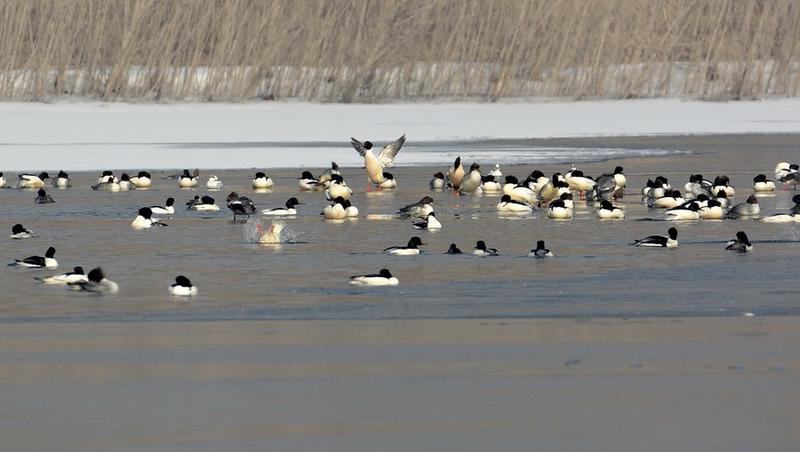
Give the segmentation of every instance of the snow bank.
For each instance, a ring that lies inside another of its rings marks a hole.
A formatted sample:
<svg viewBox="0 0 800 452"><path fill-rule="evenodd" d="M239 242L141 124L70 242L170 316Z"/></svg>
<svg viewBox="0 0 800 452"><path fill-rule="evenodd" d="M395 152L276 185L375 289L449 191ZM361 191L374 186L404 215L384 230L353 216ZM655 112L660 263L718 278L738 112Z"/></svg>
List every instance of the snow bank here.
<svg viewBox="0 0 800 452"><path fill-rule="evenodd" d="M389 104L377 105L280 103L211 104L31 103L0 103L0 171L48 169L157 168L193 167L210 168L310 166L325 166L332 159L344 164L358 163L357 155L349 147L349 136L383 143L406 133L409 141L398 162L411 161L415 142L469 141L498 138L535 138L669 134L800 133L800 99L764 101L719 103L672 100L647 100L474 104ZM432 162L431 149L427 149L420 161Z"/></svg>

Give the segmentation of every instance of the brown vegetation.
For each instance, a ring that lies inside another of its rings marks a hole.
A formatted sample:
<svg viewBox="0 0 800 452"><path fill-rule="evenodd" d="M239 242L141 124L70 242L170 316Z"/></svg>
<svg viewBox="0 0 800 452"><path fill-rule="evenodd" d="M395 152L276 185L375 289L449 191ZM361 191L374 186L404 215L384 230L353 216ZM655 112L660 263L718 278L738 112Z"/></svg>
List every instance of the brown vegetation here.
<svg viewBox="0 0 800 452"><path fill-rule="evenodd" d="M35 99L74 95L123 100L201 99L214 100L297 98L316 101L363 102L441 98L492 100L508 97L550 96L623 98L673 96L720 99L799 95L800 4L793 0L235 0L6 0L0 3L0 98Z"/></svg>

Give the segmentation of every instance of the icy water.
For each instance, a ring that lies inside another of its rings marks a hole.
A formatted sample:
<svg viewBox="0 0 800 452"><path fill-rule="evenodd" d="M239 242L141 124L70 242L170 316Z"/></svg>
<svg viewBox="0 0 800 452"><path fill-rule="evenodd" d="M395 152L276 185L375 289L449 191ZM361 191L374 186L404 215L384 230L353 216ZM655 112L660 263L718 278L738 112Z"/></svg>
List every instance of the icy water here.
<svg viewBox="0 0 800 452"><path fill-rule="evenodd" d="M270 170L276 186L268 193L256 193L249 187L254 170L202 170L201 188L211 173L226 182L223 191L177 189L177 181L161 178L175 171L155 171L152 189L117 193L94 192L89 189L100 172L73 173L73 189L49 191L58 203L35 206L33 190L0 190L0 225L6 235L17 221L38 233L39 238L17 241L4 238L0 256L5 261L43 253L48 246L56 246L60 272L81 264L87 270L99 265L121 288L119 294L100 296L73 292L57 286L42 286L33 279L51 272L4 267L0 272L0 321L319 319L707 316L800 314L796 293L796 264L800 249L799 226L764 224L749 220L679 222L679 249L638 249L628 245L637 237L664 233L671 224L659 220L662 212L644 207L638 194L646 178L662 173L681 190L690 173L701 172L708 178L727 173L737 191L734 202L743 202L752 191L752 177L761 172L771 178L777 161L797 159L798 136L742 136L556 140L544 142L508 142L508 146L542 146L563 150L546 164L536 151L514 153L520 163L502 165L502 172L523 177L536 167L547 173L568 171L571 149L621 149L616 155L599 154L603 161L587 162L586 155L573 155L586 174L596 175L623 164L628 177L624 221L599 221L592 206L576 201L576 218L571 221L549 221L544 211L522 217L501 216L495 210L499 196L454 196L448 192L429 192L427 185L432 173L446 166L400 166L394 169L399 189L365 194L365 175L359 167L344 168L344 176L355 192L352 202L362 212L359 219L340 223L325 221L318 215L327 203L321 192L298 192L299 169ZM268 247L246 242L245 226L233 223L223 201L232 189L253 199L259 209L281 206L290 195L300 198L299 216L284 221L296 236L296 243ZM426 195L432 195L443 230L436 232L413 231L410 220L379 219ZM140 206L161 205L168 196L176 198L177 214L164 220L170 227L135 232L128 226ZM347 285L349 275L376 272L385 266L402 281L397 288L354 288ZM442 255L452 241L468 253L480 238L503 254L496 258ZM385 247L405 244L412 235L419 235L426 244L420 257L393 257L381 253ZM178 273L186 275L199 287L200 295L189 299L172 298L166 291ZM764 215L789 209L793 192L779 189L775 194L758 197ZM214 196L223 210L211 215L184 210L183 203L197 194ZM724 244L739 230L746 230L756 248L752 253L737 255L724 251ZM525 256L540 238L557 257L538 261ZM467 166L477 154L473 144L461 152ZM486 172L494 166L494 160L478 160ZM659 149L660 155L641 153L641 149Z"/></svg>

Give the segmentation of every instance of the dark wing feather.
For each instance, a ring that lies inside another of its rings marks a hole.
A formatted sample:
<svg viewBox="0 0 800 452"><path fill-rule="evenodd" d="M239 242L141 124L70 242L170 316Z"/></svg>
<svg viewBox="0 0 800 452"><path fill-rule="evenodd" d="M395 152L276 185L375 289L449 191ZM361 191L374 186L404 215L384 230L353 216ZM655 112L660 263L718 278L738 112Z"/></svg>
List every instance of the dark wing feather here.
<svg viewBox="0 0 800 452"><path fill-rule="evenodd" d="M403 145L405 141L405 134L393 142L385 146L381 151L378 157L377 156L378 160L383 167L393 167L393 162L397 154Z"/></svg>
<svg viewBox="0 0 800 452"><path fill-rule="evenodd" d="M366 153L366 149L364 148L363 143L356 139L352 137L351 138L351 144L361 157L364 157Z"/></svg>

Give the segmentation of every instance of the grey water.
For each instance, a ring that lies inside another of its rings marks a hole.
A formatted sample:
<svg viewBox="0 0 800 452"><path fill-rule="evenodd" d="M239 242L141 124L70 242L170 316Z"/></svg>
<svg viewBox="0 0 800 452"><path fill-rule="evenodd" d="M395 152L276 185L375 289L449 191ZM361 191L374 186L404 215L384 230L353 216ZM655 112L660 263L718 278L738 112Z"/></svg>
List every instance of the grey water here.
<svg viewBox="0 0 800 452"><path fill-rule="evenodd" d="M621 139L572 139L507 142L515 158L502 161L478 152L480 145L448 145L439 152L462 156L467 165L476 159L487 172L499 161L503 172L523 178L532 170L567 172L572 157L589 176L611 171L617 163L625 167L629 182L624 199L625 221L601 221L594 216L594 206L577 200L574 221L552 221L541 211L529 216L502 216L495 211L499 195L461 196L427 189L432 173L446 170L446 164L401 166L392 169L399 183L398 189L366 193L366 174L357 166L343 168L345 179L355 192L352 201L360 210L360 219L338 223L323 220L319 214L327 203L321 192L300 192L297 184L300 168L267 170L276 186L268 192L254 192L249 184L255 170L202 170L199 189L178 189L176 181L165 177L175 171L155 171L152 189L113 193L90 191L100 171L72 173L73 188L62 190L47 187L56 204L34 205L35 191L0 189L0 228L4 233L0 255L3 262L43 253L53 245L60 265L56 272L1 267L0 272L0 322L313 319L504 318L783 315L800 315L796 284L800 239L799 226L743 220L664 222L660 211L643 206L639 192L647 178L662 173L680 190L690 174L700 172L708 178L727 173L737 190L734 202L743 202L752 191L752 177L761 172L772 178L776 162L796 158L799 138L794 136L660 137ZM230 190L251 197L259 209L282 206L290 195L300 198L299 216L283 220L295 236L295 242L266 247L246 240L245 226L234 222L224 204ZM92 295L37 283L33 277L69 270L79 264L87 271L99 265L121 288L116 295ZM443 227L439 232L415 231L408 220L387 218L400 207L416 201L429 194ZM162 205L168 196L176 199L176 214L161 219L170 226L135 232L129 225L140 206ZM388 288L354 288L347 284L350 275L375 272L386 267L400 279L400 286ZM629 245L635 238L664 233L673 224L680 230L678 249L639 249ZM780 187L773 195L759 196L762 216L790 209L793 192ZM398 257L382 254L385 247L404 244L415 234L426 243L420 256ZM187 275L200 290L195 298L174 298L166 290L178 274ZM214 196L222 211L204 214L186 210L183 203L197 194ZM739 255L724 251L724 244L739 230L746 231L755 245L753 252ZM544 240L557 257L537 261L526 256L537 240ZM501 256L480 259L469 254L478 239L500 250ZM12 224L20 222L40 236L29 240L9 240ZM226 183L222 191L210 192L203 187L212 173ZM455 257L442 253L454 242L468 254ZM537 147L552 148L559 157L543 158ZM246 149L264 159L276 150ZM201 166L187 147L187 167ZM658 154L642 154L640 149L660 149ZM598 148L593 159L580 153ZM209 151L225 152L225 143ZM618 149L612 156L601 150Z"/></svg>

